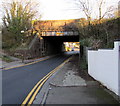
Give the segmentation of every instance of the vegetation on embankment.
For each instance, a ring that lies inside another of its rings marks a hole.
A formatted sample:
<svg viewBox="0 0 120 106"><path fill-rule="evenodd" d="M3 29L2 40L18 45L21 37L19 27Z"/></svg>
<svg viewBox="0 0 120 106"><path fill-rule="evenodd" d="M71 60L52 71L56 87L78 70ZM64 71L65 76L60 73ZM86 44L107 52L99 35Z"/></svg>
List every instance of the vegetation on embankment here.
<svg viewBox="0 0 120 106"><path fill-rule="evenodd" d="M87 70L88 69L88 65L86 61L86 58L84 56L82 59L81 57L80 65L80 69L83 70Z"/></svg>
<svg viewBox="0 0 120 106"><path fill-rule="evenodd" d="M94 20L90 22L92 23L89 25L88 26L87 21L84 21L84 26L81 27L81 25L79 25L79 29L80 33L82 36L80 36L82 40L80 41L81 43L81 45L86 46L92 47L93 49L104 48L113 48L113 44L114 40L119 39L120 39L120 33L119 28L120 22L120 18L116 18L112 19L104 19L100 21L102 22L98 23L98 20Z"/></svg>
<svg viewBox="0 0 120 106"><path fill-rule="evenodd" d="M116 18L106 19L101 20L100 24L98 21L99 20L92 20L90 26L87 21L88 20L81 21L83 22L79 24L80 40L81 38L80 42L80 45L84 47L86 46L87 47L91 47L91 49L107 48L113 48L114 41L118 39L120 39L120 32L119 28L120 24L120 17ZM88 66L87 68L87 63L85 53L82 53L83 55L80 61L80 68L83 70L87 70ZM85 52L84 49L81 51Z"/></svg>
<svg viewBox="0 0 120 106"><path fill-rule="evenodd" d="M3 4L4 6L4 13L2 18L3 22L2 29L2 43L3 49L7 50L11 50L11 49L13 50L22 45L26 45L24 44L28 43L30 37L28 36L31 35L32 31L28 31L31 29L32 25L32 23L31 23L33 18L37 15L37 10L33 7L37 7L35 6L39 4L36 4L29 0L29 1L20 0L22 1L20 2L13 0L8 4L7 2Z"/></svg>
<svg viewBox="0 0 120 106"><path fill-rule="evenodd" d="M3 61L8 62L12 62L13 60L8 56L4 56L6 55L0 57Z"/></svg>

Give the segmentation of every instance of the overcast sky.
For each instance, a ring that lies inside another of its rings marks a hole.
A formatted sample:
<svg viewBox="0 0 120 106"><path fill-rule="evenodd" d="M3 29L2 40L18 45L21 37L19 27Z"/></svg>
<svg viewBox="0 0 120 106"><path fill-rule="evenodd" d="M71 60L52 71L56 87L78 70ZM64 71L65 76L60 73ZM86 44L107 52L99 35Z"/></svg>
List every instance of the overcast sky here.
<svg viewBox="0 0 120 106"><path fill-rule="evenodd" d="M41 1L42 15L43 15L42 19L73 19L78 18L85 17L84 13L80 11L76 10L77 8L74 3L76 1L74 0L39 0ZM106 3L103 8L103 13L106 9L106 8L112 5L116 6L116 8L119 0L106 0ZM92 14L93 12L92 17L94 17L95 18L98 12L97 13L98 8L97 10L97 4L95 4L95 1L97 0L89 0L92 8L93 9L92 12L93 10Z"/></svg>
<svg viewBox="0 0 120 106"><path fill-rule="evenodd" d="M52 20L67 19L75 19L85 17L84 13L80 11L76 10L76 8L74 4L74 1L76 0L32 0L36 2L36 1L40 3L40 6L38 8L39 13L42 13L42 20ZM112 5L116 6L116 8L119 0L106 0L106 5L104 5L103 12L106 8L107 7L108 7ZM95 4L95 0L89 0L92 7L93 11L92 17L96 17L97 15L97 5ZM0 5L2 1L3 3L3 1L6 2L11 1L9 0L0 0ZM0 19L2 15L1 11L0 14ZM0 7L0 11L3 10Z"/></svg>

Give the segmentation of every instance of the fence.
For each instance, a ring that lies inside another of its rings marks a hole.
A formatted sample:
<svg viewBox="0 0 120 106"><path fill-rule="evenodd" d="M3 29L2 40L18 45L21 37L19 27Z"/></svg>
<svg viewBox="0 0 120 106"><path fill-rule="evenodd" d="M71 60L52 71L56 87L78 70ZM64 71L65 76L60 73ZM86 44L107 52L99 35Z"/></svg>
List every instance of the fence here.
<svg viewBox="0 0 120 106"><path fill-rule="evenodd" d="M96 50L88 50L88 73L95 79L101 82L102 84L115 93L120 96L120 41L115 41L114 44L114 48L112 49L101 49L94 51Z"/></svg>

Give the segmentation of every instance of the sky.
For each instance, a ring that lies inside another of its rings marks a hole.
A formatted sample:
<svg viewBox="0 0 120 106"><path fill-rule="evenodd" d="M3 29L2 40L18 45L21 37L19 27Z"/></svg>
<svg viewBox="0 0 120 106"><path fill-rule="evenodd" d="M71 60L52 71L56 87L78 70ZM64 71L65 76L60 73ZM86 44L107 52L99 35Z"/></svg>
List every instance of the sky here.
<svg viewBox="0 0 120 106"><path fill-rule="evenodd" d="M80 11L82 10L77 9L76 5L74 4L75 0L39 0L41 1L41 5L40 7L42 8L40 8L42 12L42 19L44 20L48 19L47 20L51 19L49 20L56 19L75 19L85 17L84 13L82 12ZM96 17L98 12L97 11L97 4L95 4L95 1L97 0L89 0L90 2L90 4L92 8L92 14L93 12L92 17L96 18L94 17ZM103 11L107 10L106 9L106 7L108 7L112 5L116 6L117 5L119 0L106 0L106 4L103 7Z"/></svg>
<svg viewBox="0 0 120 106"><path fill-rule="evenodd" d="M44 20L52 20L73 19L83 18L85 17L84 13L80 10L76 8L75 3L74 5L75 0L32 0L35 2L39 2L40 5L37 7L38 13L38 18L40 14L42 15L41 19ZM97 15L97 5L95 4L95 0L89 0L90 2L90 4L92 8L92 14L93 12L92 17L94 17L94 19ZM104 11L107 9L105 8L112 5L117 7L118 1L120 0L106 0L106 4L104 5L103 10ZM0 6L3 1L6 2L11 1L9 0L0 0ZM1 16L3 16L3 14L4 13L0 12L0 23L1 21ZM0 11L2 10L0 7Z"/></svg>

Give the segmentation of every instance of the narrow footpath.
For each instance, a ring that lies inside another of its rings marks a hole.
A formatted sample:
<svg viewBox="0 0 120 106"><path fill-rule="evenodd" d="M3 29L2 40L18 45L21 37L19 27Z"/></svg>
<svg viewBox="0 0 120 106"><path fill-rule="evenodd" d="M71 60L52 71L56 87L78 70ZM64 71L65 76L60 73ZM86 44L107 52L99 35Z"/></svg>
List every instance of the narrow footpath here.
<svg viewBox="0 0 120 106"><path fill-rule="evenodd" d="M119 106L119 103L115 95L114 96L112 92L107 89L98 82L96 81L87 74L88 73L84 71L86 70L81 70L79 69L78 58L79 60L78 55L73 55L71 59L61 68L60 68L54 76L52 76L52 78L46 82L48 84L45 84L37 96L33 103L34 104L118 104ZM43 94L42 96L40 95Z"/></svg>

